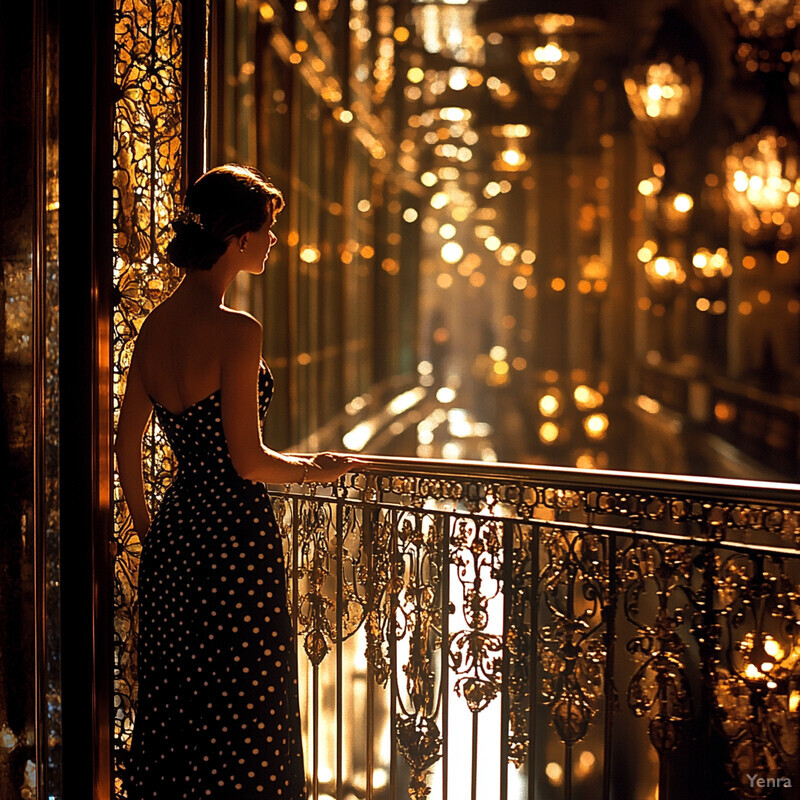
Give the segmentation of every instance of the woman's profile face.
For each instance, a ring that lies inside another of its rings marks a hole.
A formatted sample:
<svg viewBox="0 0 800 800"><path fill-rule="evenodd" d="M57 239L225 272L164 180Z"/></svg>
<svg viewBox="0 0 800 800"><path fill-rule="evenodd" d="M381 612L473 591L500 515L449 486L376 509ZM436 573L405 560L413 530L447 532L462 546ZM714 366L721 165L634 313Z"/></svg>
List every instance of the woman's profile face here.
<svg viewBox="0 0 800 800"><path fill-rule="evenodd" d="M246 257L246 262L241 268L252 274L260 274L264 271L269 252L278 239L272 230L274 219L270 219L257 231L251 232L248 236L246 253L242 254Z"/></svg>

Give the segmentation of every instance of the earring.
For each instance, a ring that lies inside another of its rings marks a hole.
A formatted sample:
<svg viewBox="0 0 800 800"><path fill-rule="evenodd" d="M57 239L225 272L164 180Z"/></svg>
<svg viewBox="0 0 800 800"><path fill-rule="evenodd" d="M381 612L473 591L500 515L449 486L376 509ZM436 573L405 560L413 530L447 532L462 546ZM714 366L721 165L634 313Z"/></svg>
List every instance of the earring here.
<svg viewBox="0 0 800 800"><path fill-rule="evenodd" d="M246 252L246 246L241 246L239 251L243 253Z"/></svg>

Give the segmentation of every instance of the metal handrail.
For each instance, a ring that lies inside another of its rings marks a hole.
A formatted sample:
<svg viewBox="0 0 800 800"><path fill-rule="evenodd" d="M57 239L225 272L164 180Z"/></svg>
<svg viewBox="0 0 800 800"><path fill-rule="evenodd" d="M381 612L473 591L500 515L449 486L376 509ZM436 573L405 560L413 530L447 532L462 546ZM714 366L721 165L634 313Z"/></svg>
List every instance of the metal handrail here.
<svg viewBox="0 0 800 800"><path fill-rule="evenodd" d="M661 473L647 473L607 470L587 470L557 466L461 460L457 461L368 455L358 457L364 461L358 468L359 472L378 475L399 475L440 478L477 479L488 481L518 481L533 485L546 485L551 487L605 491L617 490L659 494L678 494L694 498L707 498L711 496L723 500L800 506L800 483L745 480ZM338 455L353 456L352 452Z"/></svg>
<svg viewBox="0 0 800 800"><path fill-rule="evenodd" d="M272 492L287 545L293 615L301 650L315 797L345 795L347 747L364 756L371 776L376 718L382 719L392 743L387 762L388 793L366 785L369 800L400 797L405 782L411 799L423 800L432 784L450 785L452 757L469 763L472 790L460 796L479 798L477 736L498 760L498 799L536 798L556 767L566 799L573 797L573 747L591 758L596 796L609 799L620 763L613 742L641 717L648 735L635 746L642 757L650 745L658 752L658 785L665 798L673 781L686 779L670 756L693 725L709 731L724 724L725 756L710 754L696 781L706 788L726 780L740 798L749 772L767 775L750 756L773 760L780 780L797 780L792 746L800 713L800 529L799 484L486 462L365 456L336 487L283 486ZM336 733L328 729L320 704L335 685L341 697L356 680L345 665L346 639L362 629L367 693L364 737L346 737L341 731L358 729L354 710L336 705ZM336 787L317 784L317 761L331 735L337 740ZM539 741L563 750L563 765L545 763ZM500 734L492 746L489 731L491 713L499 713ZM462 724L472 731L472 744L463 745ZM507 765L519 767L512 791ZM750 750L738 751L741 735Z"/></svg>

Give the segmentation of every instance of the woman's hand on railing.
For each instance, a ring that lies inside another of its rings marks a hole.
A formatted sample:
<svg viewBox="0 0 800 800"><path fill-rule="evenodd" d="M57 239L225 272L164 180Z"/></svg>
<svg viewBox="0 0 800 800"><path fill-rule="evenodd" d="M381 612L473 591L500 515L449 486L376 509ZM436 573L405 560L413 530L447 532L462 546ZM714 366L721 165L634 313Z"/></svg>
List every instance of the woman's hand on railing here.
<svg viewBox="0 0 800 800"><path fill-rule="evenodd" d="M315 455L308 460L309 468L303 482L322 483L334 482L347 472L365 463L363 460L339 454L328 452L323 452Z"/></svg>

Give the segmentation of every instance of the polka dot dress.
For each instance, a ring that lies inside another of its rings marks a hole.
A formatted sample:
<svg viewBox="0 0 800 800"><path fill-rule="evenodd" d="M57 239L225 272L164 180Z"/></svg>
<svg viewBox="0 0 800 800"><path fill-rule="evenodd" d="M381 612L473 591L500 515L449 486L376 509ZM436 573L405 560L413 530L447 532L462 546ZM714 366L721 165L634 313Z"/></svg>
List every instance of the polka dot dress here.
<svg viewBox="0 0 800 800"><path fill-rule="evenodd" d="M128 795L131 800L170 800L181 798L300 800L306 797L299 714L293 630L287 608L284 566L279 532L265 487L241 478L232 466L221 422L221 396L219 390L176 415L155 403L155 412L176 455L180 470L154 519L144 543L139 576L140 631L139 636L139 698L132 743ZM272 393L272 376L262 361L259 385L261 414L265 413Z"/></svg>

